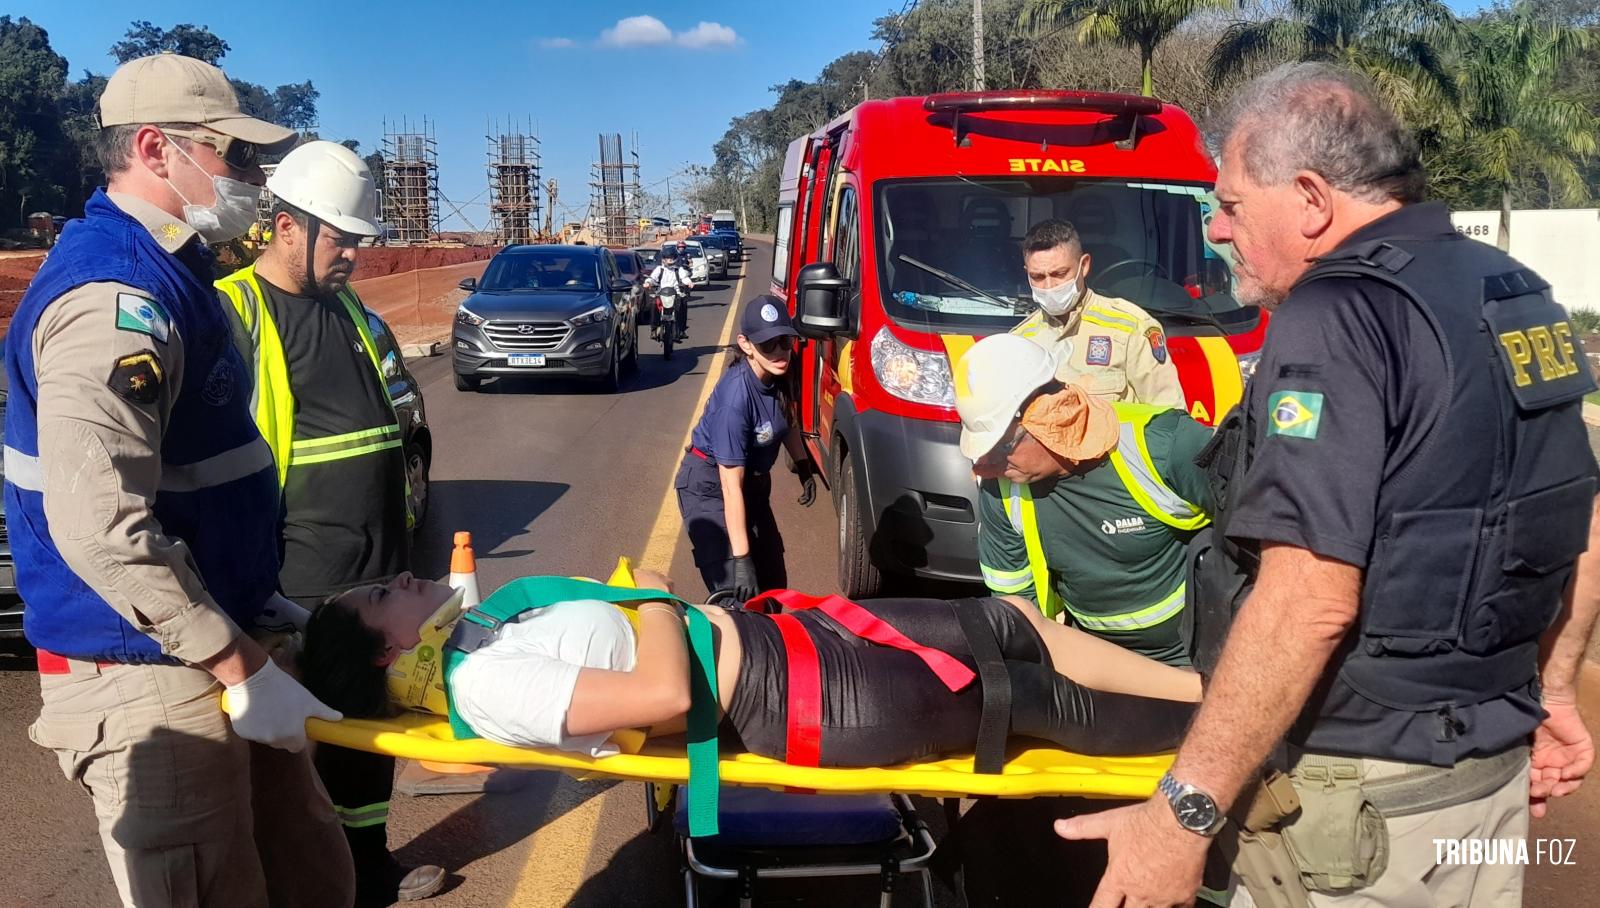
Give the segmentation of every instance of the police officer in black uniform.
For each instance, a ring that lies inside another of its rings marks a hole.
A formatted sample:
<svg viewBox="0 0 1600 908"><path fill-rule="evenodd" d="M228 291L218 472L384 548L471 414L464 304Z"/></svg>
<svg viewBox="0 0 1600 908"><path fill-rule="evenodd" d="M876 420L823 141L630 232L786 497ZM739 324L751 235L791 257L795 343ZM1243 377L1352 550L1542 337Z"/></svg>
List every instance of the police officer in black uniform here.
<svg viewBox="0 0 1600 908"><path fill-rule="evenodd" d="M1532 738L1532 796L1538 800L1576 788L1593 753L1573 700L1577 670L1597 611L1596 555L1587 554L1599 472L1580 416L1581 400L1596 387L1567 315L1543 280L1504 253L1455 233L1443 205L1420 203L1425 185L1416 144L1360 77L1328 64L1291 64L1243 86L1226 119L1212 240L1234 244L1239 297L1277 310L1247 395L1199 461L1211 468L1224 506L1209 544L1197 543L1196 594L1209 605L1242 606L1223 647L1217 626L1200 629L1195 664L1211 677L1204 704L1158 794L1145 804L1057 824L1063 837L1108 839L1110 861L1099 896L1136 904L1183 904L1193 898L1204 853L1236 804L1237 870L1260 905L1515 904L1522 890L1521 865L1439 861L1435 840L1524 839L1528 830ZM1267 758L1287 772L1254 801L1246 790Z"/></svg>

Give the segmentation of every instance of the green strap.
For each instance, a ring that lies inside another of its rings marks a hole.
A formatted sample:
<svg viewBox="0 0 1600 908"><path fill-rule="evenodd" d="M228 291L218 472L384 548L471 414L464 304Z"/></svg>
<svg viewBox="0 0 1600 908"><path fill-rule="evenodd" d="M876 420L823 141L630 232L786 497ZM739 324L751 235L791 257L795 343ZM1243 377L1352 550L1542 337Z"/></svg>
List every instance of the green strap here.
<svg viewBox="0 0 1600 908"><path fill-rule="evenodd" d="M462 619L487 627L512 620L530 610L570 600L598 600L615 604L647 600L674 600L686 605L692 699L687 723L688 757L690 768L687 801L691 837L717 835L718 829L720 778L717 733L718 692L711 622L707 616L682 599L664 591L615 586L567 577L542 576L516 579L498 589L475 608L463 613ZM457 714L451 702L448 717L454 736L461 741L479 737ZM448 647L445 654L446 702L451 701L450 677L466 655Z"/></svg>

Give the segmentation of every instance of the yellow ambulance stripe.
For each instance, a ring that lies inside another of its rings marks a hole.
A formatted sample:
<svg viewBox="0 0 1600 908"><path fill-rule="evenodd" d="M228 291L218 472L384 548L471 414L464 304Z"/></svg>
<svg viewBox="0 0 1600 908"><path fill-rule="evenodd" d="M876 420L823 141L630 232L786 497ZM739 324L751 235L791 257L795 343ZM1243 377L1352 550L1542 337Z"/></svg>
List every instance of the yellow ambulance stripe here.
<svg viewBox="0 0 1600 908"><path fill-rule="evenodd" d="M969 335L944 334L940 336L944 344L953 371L955 365L976 342L976 337Z"/></svg>
<svg viewBox="0 0 1600 908"><path fill-rule="evenodd" d="M1243 383L1239 369L1237 357L1225 338L1217 337L1196 337L1196 341L1205 356L1212 380L1214 409L1212 418L1219 419L1242 399Z"/></svg>
<svg viewBox="0 0 1600 908"><path fill-rule="evenodd" d="M854 341L847 341L839 346L838 357L835 367L835 372L842 394L854 394L853 379L852 357Z"/></svg>

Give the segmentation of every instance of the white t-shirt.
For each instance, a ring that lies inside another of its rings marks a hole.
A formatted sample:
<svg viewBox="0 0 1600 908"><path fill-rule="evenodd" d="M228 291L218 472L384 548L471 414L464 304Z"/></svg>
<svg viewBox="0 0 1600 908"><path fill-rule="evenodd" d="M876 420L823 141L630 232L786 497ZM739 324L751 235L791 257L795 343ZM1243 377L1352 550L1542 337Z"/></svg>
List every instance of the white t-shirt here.
<svg viewBox="0 0 1600 908"><path fill-rule="evenodd" d="M526 614L520 621L506 626L494 642L468 655L450 678L452 701L457 714L483 738L510 746L541 746L602 756L618 753L605 734L567 737L563 729L581 667L631 672L636 660L635 634L629 622L615 606L595 599L559 602Z"/></svg>

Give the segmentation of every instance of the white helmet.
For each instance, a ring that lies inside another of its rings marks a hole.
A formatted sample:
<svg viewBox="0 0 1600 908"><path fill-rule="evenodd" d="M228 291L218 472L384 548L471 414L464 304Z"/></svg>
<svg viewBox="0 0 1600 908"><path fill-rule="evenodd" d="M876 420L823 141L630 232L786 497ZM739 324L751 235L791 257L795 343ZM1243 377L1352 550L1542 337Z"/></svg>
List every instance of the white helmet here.
<svg viewBox="0 0 1600 908"><path fill-rule="evenodd" d="M377 198L375 182L369 168L361 158L345 146L329 141L313 141L297 147L284 157L267 180L266 187L280 200L303 211L347 235L376 236L382 232L377 222Z"/></svg>
<svg viewBox="0 0 1600 908"><path fill-rule="evenodd" d="M1004 434L1018 416L1023 403L1037 390L1055 378L1057 362L1051 353L1032 341L1013 334L996 334L978 341L955 362L953 372L956 407L962 422L960 450L968 459L976 461L1001 442Z"/></svg>

